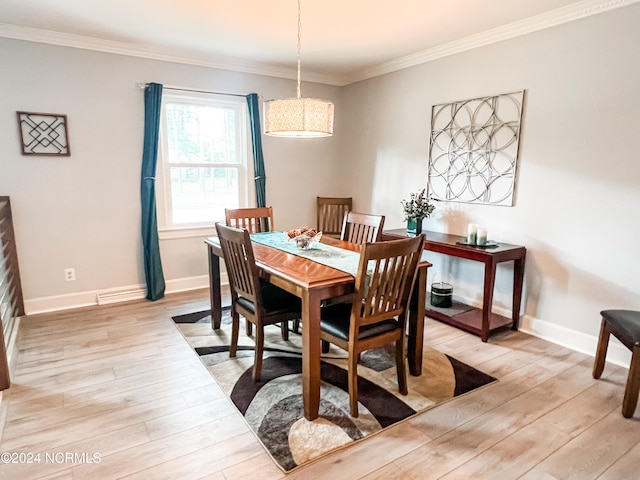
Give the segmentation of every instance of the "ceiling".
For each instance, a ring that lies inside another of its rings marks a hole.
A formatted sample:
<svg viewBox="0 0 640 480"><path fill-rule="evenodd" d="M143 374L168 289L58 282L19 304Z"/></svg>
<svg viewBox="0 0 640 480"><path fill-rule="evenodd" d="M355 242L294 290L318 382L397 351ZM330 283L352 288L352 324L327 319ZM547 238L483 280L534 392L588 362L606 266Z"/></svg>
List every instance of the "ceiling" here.
<svg viewBox="0 0 640 480"><path fill-rule="evenodd" d="M0 36L203 65L291 78L295 77L297 36L297 1L290 0L0 0ZM303 79L342 85L450 54L573 20L638 1L631 0L372 0L302 0L301 17L302 39L301 58Z"/></svg>

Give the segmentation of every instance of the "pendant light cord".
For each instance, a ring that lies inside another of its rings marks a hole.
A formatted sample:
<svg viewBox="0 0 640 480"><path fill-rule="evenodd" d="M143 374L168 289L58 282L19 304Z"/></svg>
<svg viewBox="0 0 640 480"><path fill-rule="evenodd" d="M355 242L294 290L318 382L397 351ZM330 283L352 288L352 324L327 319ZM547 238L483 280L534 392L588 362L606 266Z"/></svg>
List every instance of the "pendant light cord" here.
<svg viewBox="0 0 640 480"><path fill-rule="evenodd" d="M300 58L301 46L301 0L298 0L298 8L297 13L298 17L297 32L297 98L300 99L301 97L301 91L300 87L301 83L301 62Z"/></svg>

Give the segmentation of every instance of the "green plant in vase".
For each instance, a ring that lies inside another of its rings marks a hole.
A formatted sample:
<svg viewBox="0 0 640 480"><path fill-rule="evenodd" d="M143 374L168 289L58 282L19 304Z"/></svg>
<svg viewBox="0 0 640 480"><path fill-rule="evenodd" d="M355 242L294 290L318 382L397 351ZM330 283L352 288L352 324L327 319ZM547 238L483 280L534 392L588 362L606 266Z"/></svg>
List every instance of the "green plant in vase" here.
<svg viewBox="0 0 640 480"><path fill-rule="evenodd" d="M409 200L403 199L401 202L405 219L407 222L407 232L411 235L419 235L422 231L422 222L424 219L429 217L435 208L435 204L431 203L431 198L426 195L426 189L423 189L418 192L410 194Z"/></svg>

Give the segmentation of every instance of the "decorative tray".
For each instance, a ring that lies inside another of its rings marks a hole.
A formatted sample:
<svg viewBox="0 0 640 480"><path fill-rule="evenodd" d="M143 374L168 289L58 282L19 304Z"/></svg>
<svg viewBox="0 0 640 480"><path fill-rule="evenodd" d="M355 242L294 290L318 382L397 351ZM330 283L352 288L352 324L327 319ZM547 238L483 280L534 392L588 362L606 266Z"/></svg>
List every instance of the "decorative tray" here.
<svg viewBox="0 0 640 480"><path fill-rule="evenodd" d="M484 244L482 245L474 243L469 243L465 241L458 241L457 244L467 246L479 248L495 248L499 246L500 245L496 242L492 241L488 241Z"/></svg>

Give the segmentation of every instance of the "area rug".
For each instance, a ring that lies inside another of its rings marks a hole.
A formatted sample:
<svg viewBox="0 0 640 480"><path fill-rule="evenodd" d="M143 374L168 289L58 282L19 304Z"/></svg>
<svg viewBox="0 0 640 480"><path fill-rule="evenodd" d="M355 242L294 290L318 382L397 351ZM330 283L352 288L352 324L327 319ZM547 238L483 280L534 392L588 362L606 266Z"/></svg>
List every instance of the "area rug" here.
<svg viewBox="0 0 640 480"><path fill-rule="evenodd" d="M393 347L363 353L358 367L359 381L359 418L349 416L349 400L347 382L346 352L332 345L330 351L321 358L321 396L319 418L311 422L304 418L301 377L301 335L291 332L288 341L282 340L280 326L265 327L265 347L261 381L255 383L251 377L254 354L254 339L246 335L244 318L242 318L237 358L229 358L231 320L228 308L223 310L221 330L211 330L210 310L173 317L175 324L217 382L230 398L270 455L283 471L287 472L363 439L392 425L453 398L495 381L495 378L436 350L426 347L423 359L423 374L419 377L408 375L409 394L405 397L398 392Z"/></svg>

